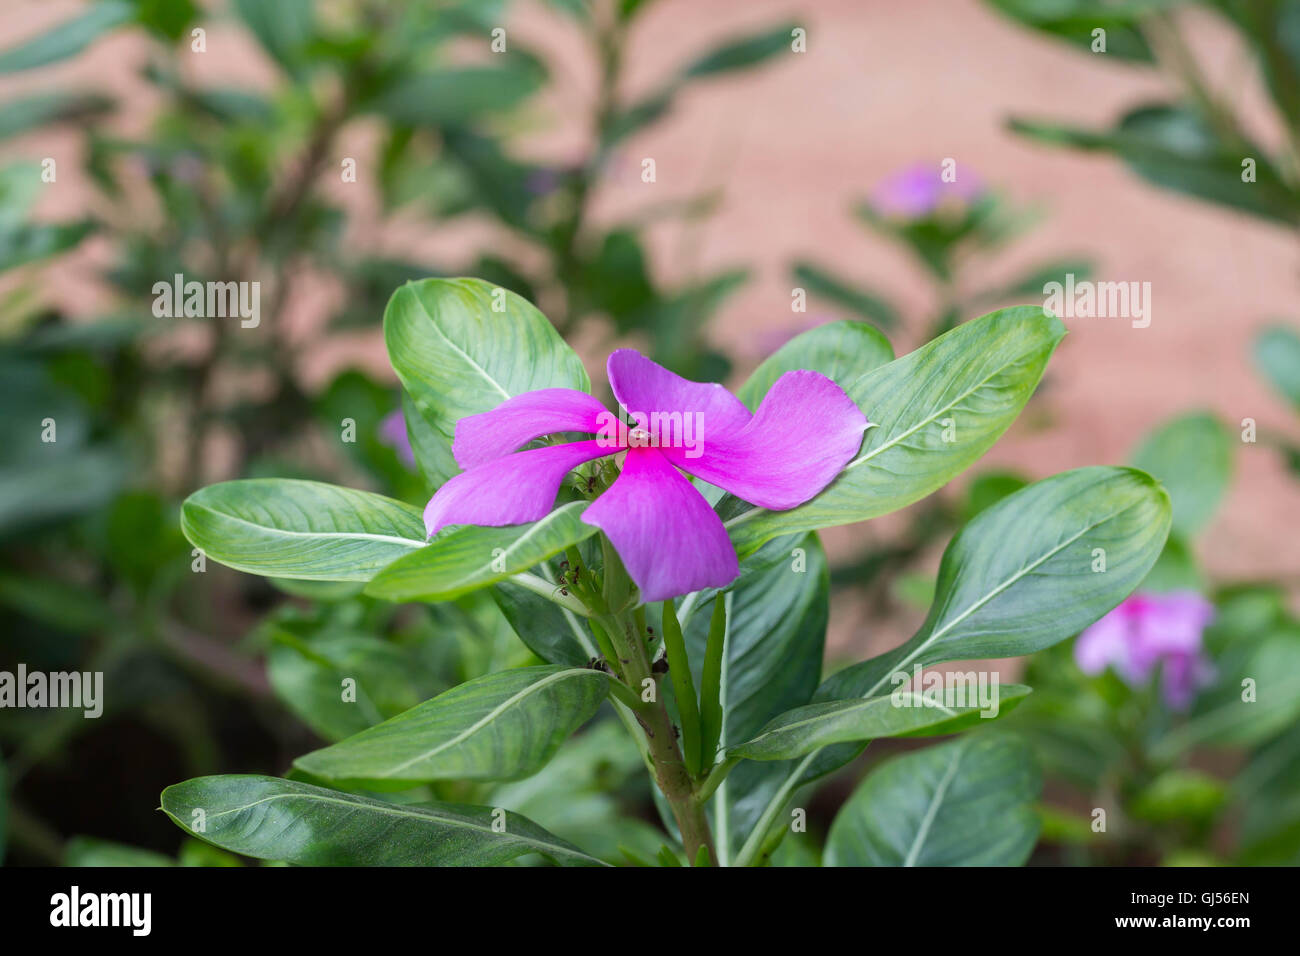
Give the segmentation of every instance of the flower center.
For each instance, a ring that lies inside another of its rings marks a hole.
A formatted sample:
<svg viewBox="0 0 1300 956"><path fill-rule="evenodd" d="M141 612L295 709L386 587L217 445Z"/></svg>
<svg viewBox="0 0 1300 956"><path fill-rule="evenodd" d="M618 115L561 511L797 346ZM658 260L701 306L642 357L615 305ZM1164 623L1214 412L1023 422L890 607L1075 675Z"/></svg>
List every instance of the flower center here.
<svg viewBox="0 0 1300 956"><path fill-rule="evenodd" d="M650 432L643 427L637 426L629 430L628 435L628 447L649 447L652 443L652 438Z"/></svg>

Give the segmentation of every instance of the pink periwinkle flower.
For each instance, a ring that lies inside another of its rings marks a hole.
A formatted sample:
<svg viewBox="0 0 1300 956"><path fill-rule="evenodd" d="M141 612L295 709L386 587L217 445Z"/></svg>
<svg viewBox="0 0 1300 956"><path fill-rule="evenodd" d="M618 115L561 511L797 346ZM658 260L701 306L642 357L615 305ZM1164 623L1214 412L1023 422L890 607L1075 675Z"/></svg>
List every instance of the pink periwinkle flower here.
<svg viewBox="0 0 1300 956"><path fill-rule="evenodd" d="M1199 689L1213 678L1212 668L1202 653L1202 633L1214 615L1213 605L1200 595L1190 590L1166 593L1135 593L1081 634L1075 645L1075 660L1086 674L1097 675L1110 666L1129 686L1138 687L1147 685L1158 666L1161 673L1162 694L1169 707L1182 711L1189 706Z"/></svg>
<svg viewBox="0 0 1300 956"><path fill-rule="evenodd" d="M379 438L381 442L393 448L397 453L400 459L410 468L414 468L416 463L414 455L407 432L404 415L401 409L397 409L386 416L382 419L379 428Z"/></svg>
<svg viewBox="0 0 1300 956"><path fill-rule="evenodd" d="M585 511L582 520L603 530L647 602L732 583L739 571L736 553L719 516L678 468L757 506L782 511L806 502L827 486L858 451L868 422L862 412L835 382L818 372L789 371L775 382L754 414L720 384L692 383L631 349L612 352L607 365L610 387L625 414L617 416L593 396L568 388L541 389L510 398L491 411L463 418L456 427L452 453L464 471L441 486L423 512L430 537L449 525L505 526L538 521L551 511L562 482L571 471L589 461L626 451L620 475ZM562 432L594 433L596 438L517 451L532 440Z"/></svg>
<svg viewBox="0 0 1300 956"><path fill-rule="evenodd" d="M944 181L940 164L918 163L898 171L880 183L872 193L871 204L877 211L887 216L903 219L923 219L935 213L946 200L954 199L963 203L971 203L984 193L984 184L968 174L961 175L953 182Z"/></svg>

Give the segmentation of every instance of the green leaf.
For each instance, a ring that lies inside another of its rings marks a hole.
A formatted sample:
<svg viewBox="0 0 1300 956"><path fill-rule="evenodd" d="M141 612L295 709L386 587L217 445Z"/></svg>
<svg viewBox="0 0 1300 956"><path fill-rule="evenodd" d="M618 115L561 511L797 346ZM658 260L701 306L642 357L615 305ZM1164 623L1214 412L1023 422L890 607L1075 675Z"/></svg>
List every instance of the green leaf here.
<svg viewBox="0 0 1300 956"><path fill-rule="evenodd" d="M1094 29L1104 30L1106 46L1103 53L1123 59L1149 63L1155 60L1141 28L1141 18L1184 0L1126 0L1120 3L1110 3L1103 0L987 0L995 9L1029 27L1067 42L1089 53L1093 53Z"/></svg>
<svg viewBox="0 0 1300 956"><path fill-rule="evenodd" d="M113 101L103 96L75 93L56 92L44 93L5 103L0 109L0 139L4 139L46 124L64 122L84 122L88 119L106 113L111 107Z"/></svg>
<svg viewBox="0 0 1300 956"><path fill-rule="evenodd" d="M46 32L0 54L0 74L36 68L75 56L102 34L130 20L134 12L131 4L120 0L104 0L94 4L81 15L65 22Z"/></svg>
<svg viewBox="0 0 1300 956"><path fill-rule="evenodd" d="M828 835L825 857L826 866L1017 866L1028 860L1040 828L1034 805L1041 790L1041 779L1028 746L1014 738L984 734L965 736L953 742L887 760L865 779L837 815Z"/></svg>
<svg viewBox="0 0 1300 956"><path fill-rule="evenodd" d="M882 297L856 287L849 283L810 263L798 261L793 268L794 279L813 295L849 309L876 325L886 329L894 328L900 320L897 311Z"/></svg>
<svg viewBox="0 0 1300 956"><path fill-rule="evenodd" d="M797 24L791 23L748 36L731 39L693 62L683 73L684 78L697 78L751 68L780 53L791 50L792 32Z"/></svg>
<svg viewBox="0 0 1300 956"><path fill-rule="evenodd" d="M546 77L529 62L522 60L499 66L471 66L451 68L408 76L400 80L366 105L370 109L397 123L414 126L438 126L465 123L486 114L514 108L539 89Z"/></svg>
<svg viewBox="0 0 1300 956"><path fill-rule="evenodd" d="M1053 124L1013 120L1012 129L1039 141L1093 151L1111 152L1126 162L1139 176L1158 186L1233 208L1292 228L1300 214L1300 198L1292 191L1263 148L1254 143L1228 144L1220 141L1195 112L1179 106L1159 104L1142 107L1125 115L1116 130L1097 132ZM1243 159L1255 160L1255 181L1243 181Z"/></svg>
<svg viewBox="0 0 1300 956"><path fill-rule="evenodd" d="M384 332L390 360L403 385L424 416L430 430L414 447L417 455L429 456L431 448L438 448L436 458L420 457L422 471L440 483L460 471L450 453L455 425L461 418L493 409L507 399L529 391L560 386L589 392L591 383L579 359L540 311L518 295L476 279L429 279L399 287L390 300L384 314ZM493 302L501 302L502 312L493 311Z"/></svg>
<svg viewBox="0 0 1300 956"><path fill-rule="evenodd" d="M292 74L297 75L304 63L305 52L314 34L312 0L277 0L273 3L267 3L262 0L234 0L235 11L273 59Z"/></svg>
<svg viewBox="0 0 1300 956"><path fill-rule="evenodd" d="M915 636L896 650L837 672L817 691L819 700L875 695L900 670L954 660L998 658L1033 653L1074 635L1115 607L1139 585L1162 551L1171 524L1169 497L1151 477L1135 469L1098 466L1072 470L1034 483L981 512L952 539L941 560L935 599L925 622Z"/></svg>
<svg viewBox="0 0 1300 956"><path fill-rule="evenodd" d="M379 495L312 481L285 479L245 479L209 486L191 495L182 506L181 526L187 538L210 558L241 571L275 577L333 581L367 581L391 561L425 546L425 529L419 509Z"/></svg>
<svg viewBox="0 0 1300 956"><path fill-rule="evenodd" d="M569 610L536 593L505 579L491 587L491 594L508 622L523 643L536 655L549 663L580 667L599 654L594 641L583 621Z"/></svg>
<svg viewBox="0 0 1300 956"><path fill-rule="evenodd" d="M326 740L341 740L419 704L421 697L415 685L420 671L404 648L368 634L325 632L306 640L280 627L271 631L272 644L267 654L267 673L275 693L305 723ZM354 681L355 697L344 699L344 680Z"/></svg>
<svg viewBox="0 0 1300 956"><path fill-rule="evenodd" d="M1186 721L1165 735L1152 750L1159 758L1168 758L1194 746L1230 747L1258 744L1295 723L1300 717L1300 629L1293 624L1280 627L1276 632L1256 641L1237 640L1214 660L1218 680L1198 696Z"/></svg>
<svg viewBox="0 0 1300 956"><path fill-rule="evenodd" d="M317 778L334 782L397 790L433 780L510 780L527 776L542 767L570 734L590 718L608 692L610 676L598 670L545 665L504 671L471 680L397 716L334 745L297 758L295 766Z"/></svg>
<svg viewBox="0 0 1300 956"><path fill-rule="evenodd" d="M66 867L169 867L177 865L173 859L153 851L116 842L87 836L77 836L68 840L64 848L62 865Z"/></svg>
<svg viewBox="0 0 1300 956"><path fill-rule="evenodd" d="M502 527L461 526L440 532L427 547L401 557L380 572L367 586L366 594L391 601L436 601L447 600L509 578L595 534L598 528L581 520L588 502L579 501L560 506L540 520L528 524Z"/></svg>
<svg viewBox="0 0 1300 956"><path fill-rule="evenodd" d="M1011 710L1030 692L1030 688L1014 684L996 687L996 705L990 706L987 718L974 686L969 689L970 704L963 688L960 704L949 705L930 700L921 692L899 690L884 696L809 704L779 715L750 740L728 749L727 756L755 760L785 760L797 758L830 744L865 741L887 737L940 735L954 733Z"/></svg>
<svg viewBox="0 0 1300 956"><path fill-rule="evenodd" d="M1229 483L1232 463L1232 441L1225 426L1210 413L1192 413L1169 422L1147 437L1133 457L1134 466L1149 473L1163 484L1171 499L1173 510L1173 532L1189 538L1204 527L1214 514Z"/></svg>
<svg viewBox="0 0 1300 956"><path fill-rule="evenodd" d="M776 535L856 522L895 511L935 491L977 460L1012 422L1034 390L1049 357L1065 333L1062 323L1034 306L1000 310L956 328L914 352L861 376L847 391L875 426L868 430L859 453L829 487L810 502L783 513L752 508L725 522L739 553L746 554Z"/></svg>
<svg viewBox="0 0 1300 956"><path fill-rule="evenodd" d="M848 320L841 320L816 327L796 336L763 361L735 394L752 410L756 408L766 393L780 376L789 371L805 369L819 372L833 380L847 392L862 375L893 360L892 346L882 333L869 324Z"/></svg>
<svg viewBox="0 0 1300 956"><path fill-rule="evenodd" d="M310 866L498 866L525 854L537 853L561 865L600 865L598 861L516 813L497 814L492 808L450 804L399 805L283 779L257 775L226 775L194 778L163 790L162 809L185 831L219 847L250 857ZM501 818L505 829L498 833L492 824Z"/></svg>
<svg viewBox="0 0 1300 956"><path fill-rule="evenodd" d="M815 702L877 696L896 673L945 661L1016 656L1040 650L1074 635L1113 608L1139 585L1159 555L1171 525L1169 498L1150 476L1129 468L1095 467L1072 470L1030 485L980 512L950 543L941 561L935 599L925 622L915 636L893 651L841 670L826 680L814 695ZM858 744L841 744L805 755L768 801L740 856L748 863L756 858L778 812L797 787L846 763L863 749ZM1096 571L1098 548L1105 551L1106 571Z"/></svg>
<svg viewBox="0 0 1300 956"><path fill-rule="evenodd" d="M1254 354L1255 362L1274 388L1300 412L1300 335L1293 329L1279 325L1270 328L1261 333L1255 343Z"/></svg>

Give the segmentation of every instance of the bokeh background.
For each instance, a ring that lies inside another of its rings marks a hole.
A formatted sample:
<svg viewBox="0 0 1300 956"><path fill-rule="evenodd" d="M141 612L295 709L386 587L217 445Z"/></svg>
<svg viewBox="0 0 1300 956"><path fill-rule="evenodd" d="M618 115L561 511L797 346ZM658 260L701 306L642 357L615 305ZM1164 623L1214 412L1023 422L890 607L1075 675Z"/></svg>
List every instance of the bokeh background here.
<svg viewBox="0 0 1300 956"><path fill-rule="evenodd" d="M1300 488L1282 446L1300 440L1297 412L1259 370L1256 342L1267 327L1294 325L1299 255L1295 226L1152 186L1112 153L1053 148L1008 128L1013 117L1104 129L1139 104L1179 97L1180 79L1157 65L1089 51L1032 30L978 0L916 0L912 3L652 0L620 28L611 4L317 2L314 21L330 39L294 44L302 20L278 21L274 4L10 0L0 11L0 51L98 10L111 25L49 64L0 72L3 109L0 167L54 159L56 182L5 186L5 226L95 223L46 255L1 259L0 333L18 372L6 377L6 406L37 366L71 395L88 446L123 452L89 493L50 482L43 497L85 494L84 507L48 508L14 496L5 541L5 666L58 638L58 659L116 661L142 684L138 697L91 729L24 717L1 737L15 798L8 826L17 862L58 860L81 833L169 852L178 838L152 815L158 789L192 769L278 769L320 727L295 726L265 673L259 621L310 602L213 566L197 585L174 524L177 502L201 484L242 475L308 473L418 499L423 489L381 437L379 421L400 403L379 330L386 295L412 275L478 274L535 298L602 379L601 357L615 342L642 346L685 373L737 383L784 338L821 320L877 317L901 355L931 337L932 317L957 302L961 320L1012 302L1042 303L1041 292L996 296L977 309L971 290L1011 287L1042 263L1086 261L1093 279L1151 283L1152 324L1139 330L1122 318L1073 319L1037 399L981 464L1036 479L1078 465L1127 462L1151 430L1181 413L1210 411L1233 438L1231 484L1194 547L1207 581L1273 581L1294 612L1300 578ZM831 657L877 653L907 636L925 613L912 594L935 565L955 518L918 530L914 510L824 536L841 571L832 620ZM899 170L948 158L1025 222L1011 241L961 251L959 277L945 286L895 234L868 227L854 209ZM1226 91L1236 122L1267 150L1283 150L1288 139L1248 42L1216 11L1187 3L1177 24L1211 86ZM239 274L262 281L262 329L151 316L147 289L181 269L194 279ZM848 283L872 301L812 289L800 263ZM710 52L751 36L777 37L695 70ZM337 421L351 415L361 427L360 447L340 446ZM461 68L502 71L424 84L421 76ZM861 570L875 553L896 557L887 576ZM1239 442L1243 418L1278 441ZM794 287L810 287L807 313L791 312ZM490 30L504 27L507 53L490 52ZM790 51L790 27L806 30L806 52ZM189 49L194 26L206 30L204 53ZM339 175L346 158L356 159L356 183ZM642 181L643 159L654 159L655 182Z"/></svg>

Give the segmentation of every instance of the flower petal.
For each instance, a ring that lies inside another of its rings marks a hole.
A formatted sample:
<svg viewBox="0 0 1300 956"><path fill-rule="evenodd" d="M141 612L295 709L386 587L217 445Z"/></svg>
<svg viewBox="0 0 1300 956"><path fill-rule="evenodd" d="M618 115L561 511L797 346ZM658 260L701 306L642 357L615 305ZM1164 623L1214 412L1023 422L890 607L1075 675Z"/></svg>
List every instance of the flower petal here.
<svg viewBox="0 0 1300 956"><path fill-rule="evenodd" d="M787 372L773 384L749 423L737 433L705 432L697 448L679 447L661 449L676 466L755 505L774 510L787 510L807 501L824 489L859 451L868 421L860 409L835 382L820 373L804 370Z"/></svg>
<svg viewBox="0 0 1300 956"><path fill-rule="evenodd" d="M657 601L708 587L723 587L735 579L739 572L737 556L719 517L695 487L654 448L630 448L619 477L584 513L583 520L602 529L616 549L645 602Z"/></svg>
<svg viewBox="0 0 1300 956"><path fill-rule="evenodd" d="M509 399L490 411L465 417L457 422L452 452L461 468L468 469L508 455L530 441L542 436L566 431L596 433L600 430L600 415L609 412L598 399L581 391L565 388L550 388L525 393Z"/></svg>
<svg viewBox="0 0 1300 956"><path fill-rule="evenodd" d="M750 419L750 413L743 403L719 384L692 382L666 369L632 349L619 349L610 354L606 365L612 392L630 416L650 416L656 413L679 416L698 413L707 435L740 430Z"/></svg>
<svg viewBox="0 0 1300 956"><path fill-rule="evenodd" d="M527 450L490 461L451 478L434 495L426 507L424 517L427 534L431 537L448 524L496 526L520 524L539 520L551 511L561 484L568 473L582 463L618 451L591 440Z"/></svg>

